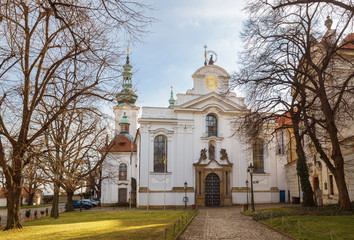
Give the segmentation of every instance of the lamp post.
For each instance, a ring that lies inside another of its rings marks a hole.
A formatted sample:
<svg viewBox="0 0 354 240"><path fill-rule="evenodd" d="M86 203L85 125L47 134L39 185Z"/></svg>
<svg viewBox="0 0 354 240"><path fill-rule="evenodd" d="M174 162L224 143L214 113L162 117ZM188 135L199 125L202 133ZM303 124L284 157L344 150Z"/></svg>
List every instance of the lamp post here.
<svg viewBox="0 0 354 240"><path fill-rule="evenodd" d="M186 181L185 181L184 185L185 195L184 199L185 205L185 210L187 207L187 185L188 185Z"/></svg>
<svg viewBox="0 0 354 240"><path fill-rule="evenodd" d="M249 203L248 192L248 183L249 183L247 179L245 183L246 183L247 199L247 210L248 208Z"/></svg>
<svg viewBox="0 0 354 240"><path fill-rule="evenodd" d="M81 191L80 204L80 212L82 212L82 184L81 186Z"/></svg>
<svg viewBox="0 0 354 240"><path fill-rule="evenodd" d="M251 182L251 199L252 211L255 211L254 204L254 200L253 185L253 175L254 167L251 162L250 164L247 169L247 170L250 174Z"/></svg>

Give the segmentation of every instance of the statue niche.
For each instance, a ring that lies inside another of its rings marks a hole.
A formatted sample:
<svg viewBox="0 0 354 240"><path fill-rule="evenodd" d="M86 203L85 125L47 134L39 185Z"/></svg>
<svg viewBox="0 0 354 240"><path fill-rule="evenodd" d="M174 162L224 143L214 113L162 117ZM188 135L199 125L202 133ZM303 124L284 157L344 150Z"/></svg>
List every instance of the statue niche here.
<svg viewBox="0 0 354 240"><path fill-rule="evenodd" d="M215 148L213 144L210 144L209 149L209 160L215 160Z"/></svg>

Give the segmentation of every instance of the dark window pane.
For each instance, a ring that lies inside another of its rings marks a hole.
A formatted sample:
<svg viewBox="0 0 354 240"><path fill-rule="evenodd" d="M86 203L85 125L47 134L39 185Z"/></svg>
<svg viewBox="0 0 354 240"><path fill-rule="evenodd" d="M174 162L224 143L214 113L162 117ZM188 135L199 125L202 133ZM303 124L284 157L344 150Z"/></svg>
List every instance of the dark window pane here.
<svg viewBox="0 0 354 240"><path fill-rule="evenodd" d="M253 144L253 159L254 171L257 172L264 172L264 156L263 141L260 139L256 139Z"/></svg>
<svg viewBox="0 0 354 240"><path fill-rule="evenodd" d="M206 133L208 137L211 136L217 136L217 120L215 116L211 115L207 115L206 120Z"/></svg>
<svg viewBox="0 0 354 240"><path fill-rule="evenodd" d="M167 140L165 136L160 135L154 138L154 172L164 172L166 168L166 172L167 170Z"/></svg>
<svg viewBox="0 0 354 240"><path fill-rule="evenodd" d="M119 180L127 180L127 165L124 163L123 163L119 165Z"/></svg>

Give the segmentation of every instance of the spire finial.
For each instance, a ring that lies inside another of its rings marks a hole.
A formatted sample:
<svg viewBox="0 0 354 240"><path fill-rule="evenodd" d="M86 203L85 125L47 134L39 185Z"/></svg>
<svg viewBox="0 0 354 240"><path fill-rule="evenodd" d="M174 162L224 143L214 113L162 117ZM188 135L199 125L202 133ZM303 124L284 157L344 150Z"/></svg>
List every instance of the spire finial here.
<svg viewBox="0 0 354 240"><path fill-rule="evenodd" d="M171 95L169 101L170 105L169 103L169 108L172 108L174 105L175 100L173 96L173 86L171 86Z"/></svg>
<svg viewBox="0 0 354 240"><path fill-rule="evenodd" d="M130 64L129 54L130 50L129 46L130 48L130 40L128 40L127 51L126 64Z"/></svg>
<svg viewBox="0 0 354 240"><path fill-rule="evenodd" d="M325 21L325 25L329 31L330 29L331 31L332 22L333 24L332 18L331 20L329 16L327 16L327 20Z"/></svg>
<svg viewBox="0 0 354 240"><path fill-rule="evenodd" d="M207 63L207 53L206 48L207 50L207 45L205 44L204 46L205 50L204 54L205 60L204 64L206 67Z"/></svg>

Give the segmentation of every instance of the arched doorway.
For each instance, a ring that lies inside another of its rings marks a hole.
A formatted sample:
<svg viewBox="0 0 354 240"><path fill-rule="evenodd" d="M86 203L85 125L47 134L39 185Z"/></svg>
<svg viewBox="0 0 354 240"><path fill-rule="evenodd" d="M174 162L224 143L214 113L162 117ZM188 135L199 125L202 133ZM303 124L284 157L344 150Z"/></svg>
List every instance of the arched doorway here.
<svg viewBox="0 0 354 240"><path fill-rule="evenodd" d="M207 175L205 181L205 205L208 206L220 206L220 180L217 174L213 173L211 173Z"/></svg>
<svg viewBox="0 0 354 240"><path fill-rule="evenodd" d="M319 178L317 177L317 173L313 180L313 196L315 203L316 201L317 196L316 191L319 187Z"/></svg>
<svg viewBox="0 0 354 240"><path fill-rule="evenodd" d="M314 189L315 192L319 187L319 181L318 177L315 177L313 181L314 185L313 189Z"/></svg>

